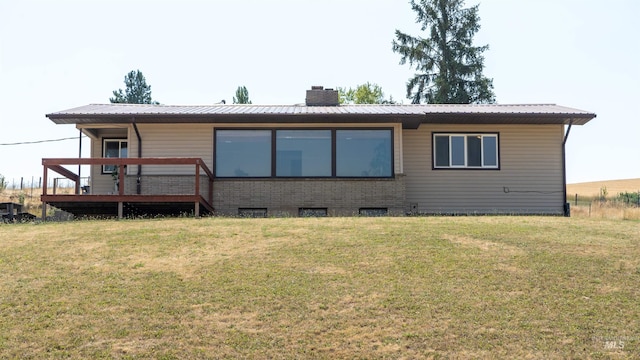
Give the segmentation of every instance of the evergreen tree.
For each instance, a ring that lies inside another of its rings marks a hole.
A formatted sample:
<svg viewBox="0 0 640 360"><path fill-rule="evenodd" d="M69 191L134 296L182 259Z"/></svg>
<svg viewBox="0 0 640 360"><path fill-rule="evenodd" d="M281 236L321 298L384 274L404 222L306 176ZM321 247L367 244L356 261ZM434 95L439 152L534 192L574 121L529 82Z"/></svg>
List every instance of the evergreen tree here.
<svg viewBox="0 0 640 360"><path fill-rule="evenodd" d="M160 104L157 102L152 100L151 95L151 87L146 84L145 76L138 70L129 72L126 76L124 80L126 87L124 94L121 88L113 92L114 97L109 99L111 103L120 103L143 104Z"/></svg>
<svg viewBox="0 0 640 360"><path fill-rule="evenodd" d="M428 31L429 38L415 37L396 30L396 37L393 41L393 51L401 55L401 65L407 62L419 72L407 82L407 97L414 103L495 103L492 80L482 75L484 58L482 54L489 46L473 46L473 36L479 29L478 5L468 8L463 8L464 0L411 0L412 9L417 13L416 23L421 24L421 31Z"/></svg>
<svg viewBox="0 0 640 360"><path fill-rule="evenodd" d="M244 86L239 86L236 91L236 95L233 99L233 103L236 104L251 104L253 103L249 100L249 96L247 88Z"/></svg>

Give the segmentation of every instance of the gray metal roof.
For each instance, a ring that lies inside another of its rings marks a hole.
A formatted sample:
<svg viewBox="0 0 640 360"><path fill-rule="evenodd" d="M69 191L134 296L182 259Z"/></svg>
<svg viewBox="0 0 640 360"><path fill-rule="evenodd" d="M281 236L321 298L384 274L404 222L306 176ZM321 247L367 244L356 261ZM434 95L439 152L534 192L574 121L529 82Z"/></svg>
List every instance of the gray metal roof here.
<svg viewBox="0 0 640 360"><path fill-rule="evenodd" d="M357 123L372 122L402 122L407 128L415 128L421 123L546 123L582 125L596 117L594 113L552 104L529 104L515 105L481 104L410 104L317 106L295 105L250 105L228 104L202 105L160 105L138 104L93 104L52 113L45 115L57 124L69 124L151 122L163 123L176 122L186 123L195 122L236 122L240 123L281 122L285 123L302 122L353 122Z"/></svg>

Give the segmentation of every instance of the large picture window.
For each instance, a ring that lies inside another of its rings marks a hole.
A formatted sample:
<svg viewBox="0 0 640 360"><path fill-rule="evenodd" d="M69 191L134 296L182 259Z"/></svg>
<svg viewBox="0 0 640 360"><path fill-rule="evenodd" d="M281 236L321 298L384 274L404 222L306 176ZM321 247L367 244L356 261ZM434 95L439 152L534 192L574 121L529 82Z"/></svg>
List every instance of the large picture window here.
<svg viewBox="0 0 640 360"><path fill-rule="evenodd" d="M392 129L216 129L215 134L215 177L280 177L285 178L310 177L393 177L393 140Z"/></svg>
<svg viewBox="0 0 640 360"><path fill-rule="evenodd" d="M331 158L331 148L332 144L331 135L331 130L276 130L276 176L281 177L328 177L332 175Z"/></svg>
<svg viewBox="0 0 640 360"><path fill-rule="evenodd" d="M499 169L498 150L498 133L460 134L451 134L433 133L433 160L435 169L460 168L495 169Z"/></svg>
<svg viewBox="0 0 640 360"><path fill-rule="evenodd" d="M217 176L224 177L267 177L271 176L271 130L218 130L216 133L216 156L215 171Z"/></svg>
<svg viewBox="0 0 640 360"><path fill-rule="evenodd" d="M391 130L336 130L336 175L340 177L389 177L392 173L391 164L392 166L391 155L392 151L391 142Z"/></svg>
<svg viewBox="0 0 640 360"><path fill-rule="evenodd" d="M126 139L103 139L103 158L128 158L128 147ZM111 174L116 171L116 165L103 165L102 172Z"/></svg>

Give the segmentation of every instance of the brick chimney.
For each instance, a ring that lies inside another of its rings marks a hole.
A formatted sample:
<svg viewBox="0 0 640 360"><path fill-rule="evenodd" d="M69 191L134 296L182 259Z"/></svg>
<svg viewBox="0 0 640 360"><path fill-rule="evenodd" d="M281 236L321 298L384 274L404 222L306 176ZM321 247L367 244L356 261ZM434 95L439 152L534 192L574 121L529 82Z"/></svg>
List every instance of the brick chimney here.
<svg viewBox="0 0 640 360"><path fill-rule="evenodd" d="M312 86L311 90L306 90L306 106L339 106L339 96L337 90L329 89L324 89L323 86Z"/></svg>

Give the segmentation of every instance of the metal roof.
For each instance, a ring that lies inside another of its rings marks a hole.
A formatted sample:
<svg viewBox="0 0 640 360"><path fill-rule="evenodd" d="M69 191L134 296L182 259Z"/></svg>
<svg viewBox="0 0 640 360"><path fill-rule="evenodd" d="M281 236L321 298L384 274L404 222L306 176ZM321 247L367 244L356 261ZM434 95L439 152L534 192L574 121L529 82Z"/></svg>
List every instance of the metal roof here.
<svg viewBox="0 0 640 360"><path fill-rule="evenodd" d="M354 105L326 106L284 105L219 104L211 105L161 105L139 104L93 104L52 113L45 115L57 124L126 123L134 122L145 123L236 122L240 123L281 122L285 123L300 122L353 122L357 123L370 122L401 122L408 128L415 128L421 123L506 123L565 124L572 123L580 126L597 116L593 113L552 104L414 104Z"/></svg>

